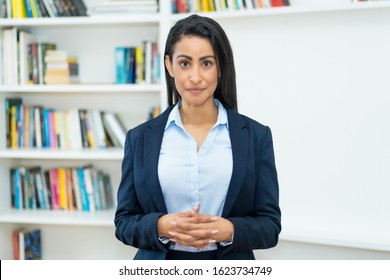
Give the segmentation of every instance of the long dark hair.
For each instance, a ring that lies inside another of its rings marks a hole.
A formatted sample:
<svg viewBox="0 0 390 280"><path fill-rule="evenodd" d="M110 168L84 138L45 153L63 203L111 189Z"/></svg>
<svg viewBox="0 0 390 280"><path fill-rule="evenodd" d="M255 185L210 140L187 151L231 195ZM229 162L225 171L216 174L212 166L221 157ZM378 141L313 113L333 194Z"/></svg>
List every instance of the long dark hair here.
<svg viewBox="0 0 390 280"><path fill-rule="evenodd" d="M192 36L196 36L207 39L211 44L217 60L221 77L219 78L218 85L213 97L217 99L226 107L237 111L236 77L232 48L226 34L222 27L214 20L210 18L197 15L192 15L179 21L171 28L171 29L168 35L165 48L164 59L167 55L172 63L173 53L176 43L180 41L183 37L188 35ZM174 105L179 101L180 97L175 86L173 78L169 74L165 65L165 73L168 97L168 105Z"/></svg>

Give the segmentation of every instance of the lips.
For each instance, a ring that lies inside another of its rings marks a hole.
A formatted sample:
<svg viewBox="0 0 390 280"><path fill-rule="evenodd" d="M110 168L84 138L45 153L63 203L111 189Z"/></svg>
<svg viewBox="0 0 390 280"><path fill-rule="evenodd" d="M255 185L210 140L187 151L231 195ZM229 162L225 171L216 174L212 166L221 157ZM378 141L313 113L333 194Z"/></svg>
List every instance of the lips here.
<svg viewBox="0 0 390 280"><path fill-rule="evenodd" d="M192 92L190 93L196 94L201 92L205 89L201 88L193 87L195 88L188 88L187 91Z"/></svg>

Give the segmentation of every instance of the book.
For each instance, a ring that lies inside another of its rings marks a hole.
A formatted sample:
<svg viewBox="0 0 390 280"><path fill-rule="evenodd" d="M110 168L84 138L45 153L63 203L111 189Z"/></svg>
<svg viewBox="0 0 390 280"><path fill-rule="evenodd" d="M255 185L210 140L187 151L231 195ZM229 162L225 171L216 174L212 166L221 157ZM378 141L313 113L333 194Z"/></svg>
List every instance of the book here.
<svg viewBox="0 0 390 280"><path fill-rule="evenodd" d="M115 50L115 56L116 76L116 84L125 84L127 80L126 71L126 47L116 47Z"/></svg>
<svg viewBox="0 0 390 280"><path fill-rule="evenodd" d="M23 231L24 243L24 259L27 260L38 260L42 259L41 240L41 231L38 229L33 230Z"/></svg>
<svg viewBox="0 0 390 280"><path fill-rule="evenodd" d="M126 130L121 123L119 119L118 115L117 115L113 113L107 112L103 114L103 121L107 132L115 145L120 147L124 147L124 144L126 136Z"/></svg>
<svg viewBox="0 0 390 280"><path fill-rule="evenodd" d="M126 60L125 64L127 75L127 83L134 84L136 81L135 70L136 72L135 55L135 48L133 47L128 47L126 51Z"/></svg>
<svg viewBox="0 0 390 280"><path fill-rule="evenodd" d="M82 167L78 167L80 168L77 168L78 180L80 188L80 193L82 208L83 211L89 211L89 196L86 189L84 175L84 170Z"/></svg>
<svg viewBox="0 0 390 280"><path fill-rule="evenodd" d="M57 15L57 11L56 13L55 7L53 7L52 1L48 0L42 0L42 2L47 12L50 17L56 17Z"/></svg>
<svg viewBox="0 0 390 280"><path fill-rule="evenodd" d="M80 83L79 70L79 66L78 59L75 57L68 57L67 60L68 67L69 73L69 82L72 84Z"/></svg>
<svg viewBox="0 0 390 280"><path fill-rule="evenodd" d="M77 210L83 210L83 207L81 197L81 189L79 181L79 177L77 172L77 168L71 168L72 180L72 185L74 196L74 204Z"/></svg>
<svg viewBox="0 0 390 280"><path fill-rule="evenodd" d="M104 129L104 127L102 117L102 113L98 110L94 109L89 111L93 125L95 138L96 140L96 144L98 148L103 148L107 147L106 135Z"/></svg>
<svg viewBox="0 0 390 280"><path fill-rule="evenodd" d="M67 201L68 197L66 185L66 175L65 168L61 168L63 167L59 168L58 169L58 179L59 191L60 205L60 209L67 210L68 208L68 203Z"/></svg>
<svg viewBox="0 0 390 280"><path fill-rule="evenodd" d="M27 18L27 8L26 10L25 0L12 0L11 2L12 6L11 11L12 9L12 18Z"/></svg>
<svg viewBox="0 0 390 280"><path fill-rule="evenodd" d="M142 84L144 81L144 55L143 46L137 46L135 50L135 54L136 72L136 83L138 84Z"/></svg>
<svg viewBox="0 0 390 280"><path fill-rule="evenodd" d="M51 17L43 1L44 0L36 0L39 10L41 17Z"/></svg>
<svg viewBox="0 0 390 280"><path fill-rule="evenodd" d="M30 124L31 126L30 119L30 114L31 110L30 105L25 105L24 108L24 118L22 126L23 128L23 146L19 146L22 147L29 147L30 141Z"/></svg>
<svg viewBox="0 0 390 280"><path fill-rule="evenodd" d="M70 74L68 62L67 63L68 56L67 52L62 50L55 50L47 49L44 60L46 64L44 82L46 84L70 84Z"/></svg>
<svg viewBox="0 0 390 280"><path fill-rule="evenodd" d="M27 17L32 18L34 17L32 9L31 2L30 0L25 0L25 4L27 15Z"/></svg>
<svg viewBox="0 0 390 280"><path fill-rule="evenodd" d="M6 135L7 147L13 147L12 142L15 135L12 136L12 139L11 136L11 130L14 130L13 134L15 133L16 129L16 106L20 106L22 103L22 98L18 97L6 97L5 100L5 108L6 128Z"/></svg>
<svg viewBox="0 0 390 280"><path fill-rule="evenodd" d="M19 251L19 235L18 231L14 230L16 231L13 231L13 247L14 259L16 260L20 260Z"/></svg>
<svg viewBox="0 0 390 280"><path fill-rule="evenodd" d="M76 9L77 16L87 16L88 14L88 10L83 0L71 0L71 1L75 7L75 11Z"/></svg>
<svg viewBox="0 0 390 280"><path fill-rule="evenodd" d="M4 85L13 85L11 86L17 85L19 80L18 69L18 31L16 27L11 28L7 28L2 30L2 36L3 58L3 81Z"/></svg>
<svg viewBox="0 0 390 280"><path fill-rule="evenodd" d="M280 7L287 6L289 5L289 1L287 0L270 0L271 6L274 7Z"/></svg>
<svg viewBox="0 0 390 280"><path fill-rule="evenodd" d="M75 195L72 182L72 173L70 168L66 168L65 171L65 183L67 196L68 208L66 209L70 210L74 210L78 208L76 208Z"/></svg>
<svg viewBox="0 0 390 280"><path fill-rule="evenodd" d="M21 181L21 177L19 168L15 167L10 169L11 189L11 197L12 201L11 204L14 209L22 209L23 207L23 198Z"/></svg>
<svg viewBox="0 0 390 280"><path fill-rule="evenodd" d="M53 168L49 170L50 186L52 197L52 209L55 210L59 210L60 208L60 193L58 177L58 169Z"/></svg>
<svg viewBox="0 0 390 280"><path fill-rule="evenodd" d="M29 83L32 84L39 84L39 73L38 48L38 43L32 43L30 44L29 45L31 50L30 65L30 76Z"/></svg>
<svg viewBox="0 0 390 280"><path fill-rule="evenodd" d="M92 166L88 165L83 168L84 178L84 183L85 191L87 195L89 204L89 210L90 212L94 212L97 210L96 205L95 197L94 192L93 180L92 176L93 169L92 171Z"/></svg>
<svg viewBox="0 0 390 280"><path fill-rule="evenodd" d="M83 148L82 137L81 126L81 122L80 118L79 111L78 109L72 109L67 112L66 120L67 118L67 126L68 148L76 149L80 149Z"/></svg>
<svg viewBox="0 0 390 280"><path fill-rule="evenodd" d="M43 146L42 137L42 126L43 122L42 117L42 107L40 106L35 106L34 109L34 116L35 128L34 132L35 138L35 147L40 148L44 147Z"/></svg>
<svg viewBox="0 0 390 280"><path fill-rule="evenodd" d="M21 260L38 260L42 259L41 238L41 230L37 229L30 230L23 229L13 232L14 238L14 243L17 235L17 242L18 254L14 254Z"/></svg>
<svg viewBox="0 0 390 280"><path fill-rule="evenodd" d="M41 167L37 166L31 172L33 173L37 198L38 198L39 208L42 209L49 209L51 208L48 201L48 197L46 183L44 179L44 175L43 175Z"/></svg>

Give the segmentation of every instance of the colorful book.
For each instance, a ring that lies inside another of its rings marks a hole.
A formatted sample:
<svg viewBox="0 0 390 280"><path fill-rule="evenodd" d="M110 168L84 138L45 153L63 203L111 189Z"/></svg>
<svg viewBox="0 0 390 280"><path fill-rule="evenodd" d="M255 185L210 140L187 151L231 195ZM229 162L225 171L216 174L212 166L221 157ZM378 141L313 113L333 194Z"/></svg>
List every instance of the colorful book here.
<svg viewBox="0 0 390 280"><path fill-rule="evenodd" d="M77 167L78 180L80 188L80 193L82 206L82 210L85 211L89 211L89 197L86 189L84 177L84 171L82 167L78 168Z"/></svg>
<svg viewBox="0 0 390 280"><path fill-rule="evenodd" d="M13 147L12 142L15 140L12 138L16 137L16 106L20 106L22 103L22 98L18 97L8 97L5 99L6 127L6 133L7 147ZM11 130L13 135L11 137Z"/></svg>
<svg viewBox="0 0 390 280"><path fill-rule="evenodd" d="M26 18L28 17L27 12L26 6L25 4L25 0L13 0L11 1L12 5L12 18Z"/></svg>
<svg viewBox="0 0 390 280"><path fill-rule="evenodd" d="M19 230L18 233L18 246L19 252L18 256L20 260L38 260L42 259L41 238L41 232L38 228L34 230Z"/></svg>
<svg viewBox="0 0 390 280"><path fill-rule="evenodd" d="M66 175L65 168L58 168L58 181L59 189L60 207L61 209L66 210L68 209L68 205L67 198L68 197L66 185Z"/></svg>
<svg viewBox="0 0 390 280"><path fill-rule="evenodd" d="M116 75L116 84L126 84L127 79L126 70L126 48L124 47L116 47L115 50L115 55Z"/></svg>

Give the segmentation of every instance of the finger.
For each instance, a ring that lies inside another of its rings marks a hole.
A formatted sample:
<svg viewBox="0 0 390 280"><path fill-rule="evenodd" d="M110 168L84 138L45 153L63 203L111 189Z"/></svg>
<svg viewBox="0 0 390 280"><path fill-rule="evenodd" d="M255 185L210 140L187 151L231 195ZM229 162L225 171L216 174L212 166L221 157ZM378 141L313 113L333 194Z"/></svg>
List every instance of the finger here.
<svg viewBox="0 0 390 280"><path fill-rule="evenodd" d="M195 213L199 213L200 206L200 202L199 204L198 202L193 210Z"/></svg>
<svg viewBox="0 0 390 280"><path fill-rule="evenodd" d="M207 247L209 243L213 243L217 242L213 239L208 238L204 239L199 239L189 235L183 234L176 232L170 232L171 236L173 236L169 239L173 242L178 243L183 245L188 246L199 248L203 248Z"/></svg>

